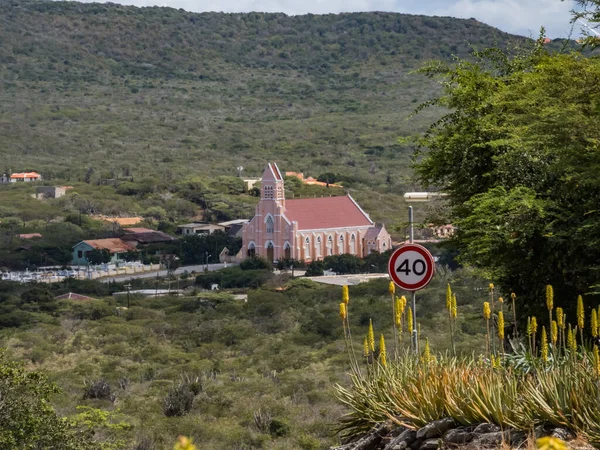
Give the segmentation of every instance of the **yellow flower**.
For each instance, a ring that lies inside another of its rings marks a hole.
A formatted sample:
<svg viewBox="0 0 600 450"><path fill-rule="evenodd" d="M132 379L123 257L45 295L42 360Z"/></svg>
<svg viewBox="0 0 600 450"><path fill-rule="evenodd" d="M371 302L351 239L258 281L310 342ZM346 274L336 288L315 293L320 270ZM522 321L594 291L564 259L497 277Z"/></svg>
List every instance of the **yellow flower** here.
<svg viewBox="0 0 600 450"><path fill-rule="evenodd" d="M380 338L380 343L379 348L380 346L379 359L380 361L383 366L386 366L386 351L384 335L382 334Z"/></svg>
<svg viewBox="0 0 600 450"><path fill-rule="evenodd" d="M553 288L551 285L547 285L546 288L546 301L547 309L551 311L552 309L553 311L553 303L554 295Z"/></svg>
<svg viewBox="0 0 600 450"><path fill-rule="evenodd" d="M541 342L541 356L543 361L546 362L548 361L548 344L546 330L544 326L542 327Z"/></svg>
<svg viewBox="0 0 600 450"><path fill-rule="evenodd" d="M578 352L577 351L577 337L576 335L577 331L577 327L575 327L572 331L569 323L567 342L567 344L568 348L574 353Z"/></svg>
<svg viewBox="0 0 600 450"><path fill-rule="evenodd" d="M489 302L484 302L483 307L483 317L487 320L489 320L491 315L490 304Z"/></svg>
<svg viewBox="0 0 600 450"><path fill-rule="evenodd" d="M553 346L555 346L557 342L558 338L558 326L557 321L554 321L553 319L551 326L551 341Z"/></svg>
<svg viewBox="0 0 600 450"><path fill-rule="evenodd" d="M532 332L531 319L531 317L528 317L527 321L527 325L526 332L527 336L531 336Z"/></svg>
<svg viewBox="0 0 600 450"><path fill-rule="evenodd" d="M556 310L556 314L557 324L559 328L563 329L565 328L564 317L563 309L559 307L557 307Z"/></svg>
<svg viewBox="0 0 600 450"><path fill-rule="evenodd" d="M536 336L537 331L538 327L537 320L535 316L534 315L531 319L531 334L533 334L533 336Z"/></svg>
<svg viewBox="0 0 600 450"><path fill-rule="evenodd" d="M375 342L373 326L371 318L370 320L368 334L368 342L371 352L374 352L375 348Z"/></svg>
<svg viewBox="0 0 600 450"><path fill-rule="evenodd" d="M407 300L405 296L403 296L400 298L401 302L401 307L400 309L401 313L404 313L407 303Z"/></svg>
<svg viewBox="0 0 600 450"><path fill-rule="evenodd" d="M503 312L501 311L499 312L498 313L498 325L497 323L498 331L498 336L500 340L503 340L505 336L504 331L505 322L504 321Z"/></svg>
<svg viewBox="0 0 600 450"><path fill-rule="evenodd" d="M512 301L516 300L516 295L513 291L513 293L511 293L511 299Z"/></svg>
<svg viewBox="0 0 600 450"><path fill-rule="evenodd" d="M184 436L179 436L177 442L174 447L174 450L196 450L196 446L194 445L193 444L193 440L188 438Z"/></svg>
<svg viewBox="0 0 600 450"><path fill-rule="evenodd" d="M424 349L422 354L421 359L423 362L428 363L432 361L433 359L431 353L431 351L428 339L426 339L426 341Z"/></svg>
<svg viewBox="0 0 600 450"><path fill-rule="evenodd" d="M593 353L594 365L594 370L597 377L600 377L600 355L599 351L598 346L594 345Z"/></svg>
<svg viewBox="0 0 600 450"><path fill-rule="evenodd" d="M395 324L398 329L400 329L402 324L402 300L398 297L396 297L395 302Z"/></svg>
<svg viewBox="0 0 600 450"><path fill-rule="evenodd" d="M597 314L596 309L593 309L591 315L591 328L593 338L598 336L598 318Z"/></svg>
<svg viewBox="0 0 600 450"><path fill-rule="evenodd" d="M369 345L368 338L365 336L363 344L363 356L368 357L370 352L369 349Z"/></svg>
<svg viewBox="0 0 600 450"><path fill-rule="evenodd" d="M539 450L568 450L569 447L567 443L562 440L558 438L550 437L544 437L536 440L536 445Z"/></svg>
<svg viewBox="0 0 600 450"><path fill-rule="evenodd" d="M413 328L413 320L412 309L409 305L407 312L407 328L409 332L412 332Z"/></svg>
<svg viewBox="0 0 600 450"><path fill-rule="evenodd" d="M392 281L389 282L388 290L390 295L394 295L395 293L395 283Z"/></svg>
<svg viewBox="0 0 600 450"><path fill-rule="evenodd" d="M490 283L489 286L490 291L492 291L494 288L494 284L492 283Z"/></svg>
<svg viewBox="0 0 600 450"><path fill-rule="evenodd" d="M454 294L452 295L451 314L452 318L456 318L457 316L457 303L456 294Z"/></svg>
<svg viewBox="0 0 600 450"><path fill-rule="evenodd" d="M585 317L583 300L581 295L579 295L577 301L577 324L580 330L584 330L584 319Z"/></svg>
<svg viewBox="0 0 600 450"><path fill-rule="evenodd" d="M339 305L339 314L342 320L345 320L347 317L346 303L342 302Z"/></svg>
<svg viewBox="0 0 600 450"><path fill-rule="evenodd" d="M452 293L450 284L447 285L446 294L446 308L449 312L451 311L452 299Z"/></svg>
<svg viewBox="0 0 600 450"><path fill-rule="evenodd" d="M503 297L499 297L498 299L499 303L503 303L504 301Z"/></svg>
<svg viewBox="0 0 600 450"><path fill-rule="evenodd" d="M349 291L348 286L344 285L342 288L342 301L347 305L349 302Z"/></svg>

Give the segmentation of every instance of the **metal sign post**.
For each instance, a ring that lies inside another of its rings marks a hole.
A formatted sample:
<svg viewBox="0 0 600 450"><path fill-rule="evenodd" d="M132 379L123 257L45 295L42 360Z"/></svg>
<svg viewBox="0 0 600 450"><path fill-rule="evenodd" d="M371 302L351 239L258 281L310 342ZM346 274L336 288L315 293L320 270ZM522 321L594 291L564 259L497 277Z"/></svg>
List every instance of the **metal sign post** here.
<svg viewBox="0 0 600 450"><path fill-rule="evenodd" d="M425 287L431 280L435 271L435 263L432 255L427 249L420 245L411 242L400 247L393 252L388 263L388 273L396 285L402 289L412 292L412 306L411 306L413 317L412 344L414 350L418 355L418 342L416 312L416 291ZM409 214L413 211L411 207Z"/></svg>

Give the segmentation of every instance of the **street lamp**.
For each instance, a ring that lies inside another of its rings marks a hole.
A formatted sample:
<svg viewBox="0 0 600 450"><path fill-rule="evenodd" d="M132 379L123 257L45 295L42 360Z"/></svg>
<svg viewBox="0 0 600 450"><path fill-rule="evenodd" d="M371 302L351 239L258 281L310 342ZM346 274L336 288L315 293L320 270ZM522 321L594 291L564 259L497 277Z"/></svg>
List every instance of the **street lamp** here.
<svg viewBox="0 0 600 450"><path fill-rule="evenodd" d="M443 198L448 194L433 192L409 192L404 194L405 203L416 203L427 202L437 198ZM412 342L413 349L417 355L419 354L417 328L416 305L416 291L412 291L412 311L413 319ZM409 232L409 243L413 243L414 239L413 214L413 206L408 206Z"/></svg>
<svg viewBox="0 0 600 450"><path fill-rule="evenodd" d="M206 258L206 271L208 271L208 266L209 258L213 255L208 254L208 252L205 252Z"/></svg>

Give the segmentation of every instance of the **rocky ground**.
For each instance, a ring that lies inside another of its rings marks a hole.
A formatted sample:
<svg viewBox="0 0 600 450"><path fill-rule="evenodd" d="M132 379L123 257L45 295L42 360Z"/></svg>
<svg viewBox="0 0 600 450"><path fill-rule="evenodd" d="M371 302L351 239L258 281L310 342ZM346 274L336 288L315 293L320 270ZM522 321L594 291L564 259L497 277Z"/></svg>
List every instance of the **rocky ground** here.
<svg viewBox="0 0 600 450"><path fill-rule="evenodd" d="M594 447L582 441L567 429L552 427L538 427L529 434L513 429L502 429L494 424L485 423L469 426L461 426L449 417L428 424L419 430L411 430L394 424L390 421L385 422L373 428L368 434L339 446L330 448L330 450L433 450L450 448L467 450L503 448L535 448L534 443L535 439L546 436L556 437L568 442L571 448L579 450L590 450Z"/></svg>

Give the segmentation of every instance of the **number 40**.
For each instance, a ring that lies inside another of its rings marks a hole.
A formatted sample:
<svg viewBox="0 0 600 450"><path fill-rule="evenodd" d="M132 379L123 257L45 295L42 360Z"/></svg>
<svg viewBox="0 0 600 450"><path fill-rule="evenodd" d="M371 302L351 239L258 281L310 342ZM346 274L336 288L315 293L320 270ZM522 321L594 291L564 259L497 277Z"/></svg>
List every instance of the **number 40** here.
<svg viewBox="0 0 600 450"><path fill-rule="evenodd" d="M412 271L415 275L419 276L423 275L426 271L426 265L424 261L420 259L418 259L412 262ZM409 260L405 258L395 272L402 272L406 275L409 275L411 273L411 269L409 266Z"/></svg>

